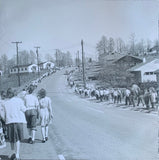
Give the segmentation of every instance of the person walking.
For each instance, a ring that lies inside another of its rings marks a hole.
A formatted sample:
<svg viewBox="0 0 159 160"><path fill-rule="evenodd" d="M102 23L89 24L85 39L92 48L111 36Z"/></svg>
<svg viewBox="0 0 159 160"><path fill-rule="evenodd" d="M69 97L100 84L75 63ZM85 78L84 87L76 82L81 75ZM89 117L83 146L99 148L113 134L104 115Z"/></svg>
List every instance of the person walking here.
<svg viewBox="0 0 159 160"><path fill-rule="evenodd" d="M42 143L45 143L46 140L47 142L48 138L49 125L53 117L52 109L51 100L50 98L46 96L46 91L45 89L41 89L41 91L40 89L38 93L39 101L39 105L40 109L39 112L40 119L41 129L43 140L42 138Z"/></svg>
<svg viewBox="0 0 159 160"><path fill-rule="evenodd" d="M130 101L130 105L134 105L132 106L135 107L135 93L131 90L129 97Z"/></svg>
<svg viewBox="0 0 159 160"><path fill-rule="evenodd" d="M155 106L155 105L157 97L157 93L154 88L153 88L150 93L150 99L151 105L154 110Z"/></svg>
<svg viewBox="0 0 159 160"><path fill-rule="evenodd" d="M34 86L30 85L30 87L28 89L28 94L26 94L26 96L24 98L25 105L26 107L26 111L25 113L27 122L28 134L29 134L28 143L33 144L34 144L35 140L35 135L37 122L38 114L38 110L39 104L38 99L34 94L33 96Z"/></svg>
<svg viewBox="0 0 159 160"><path fill-rule="evenodd" d="M121 103L122 93L120 89L118 87L117 92L118 90L117 103Z"/></svg>
<svg viewBox="0 0 159 160"><path fill-rule="evenodd" d="M130 95L131 91L127 88L126 87L125 94L125 105L130 105L131 101L130 103Z"/></svg>
<svg viewBox="0 0 159 160"><path fill-rule="evenodd" d="M139 106L140 102L141 102L144 108L144 90L142 89L138 92L137 99L137 106Z"/></svg>
<svg viewBox="0 0 159 160"><path fill-rule="evenodd" d="M150 94L149 89L145 89L144 98L145 106L146 104L146 109L149 109L150 105L149 107L150 99Z"/></svg>
<svg viewBox="0 0 159 160"><path fill-rule="evenodd" d="M114 102L114 104L119 102L117 100L118 94L118 92L116 88L115 88L113 92Z"/></svg>
<svg viewBox="0 0 159 160"><path fill-rule="evenodd" d="M7 98L8 98L2 105L4 109L5 114L4 118L6 126L7 126L8 138L9 141L11 146L11 150L15 151L14 152L10 158L12 160L14 159L18 160L20 157L20 143L23 138L24 138L23 131L23 124L26 123L25 115L24 113L26 110L26 108L24 104L23 100L18 97L15 96L15 93L10 87L7 91Z"/></svg>

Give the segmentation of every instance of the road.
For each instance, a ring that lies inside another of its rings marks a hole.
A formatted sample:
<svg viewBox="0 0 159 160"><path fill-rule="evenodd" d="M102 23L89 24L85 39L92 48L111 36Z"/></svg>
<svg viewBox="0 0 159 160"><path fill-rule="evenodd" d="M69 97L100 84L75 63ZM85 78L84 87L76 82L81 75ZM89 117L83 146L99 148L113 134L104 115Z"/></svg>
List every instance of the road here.
<svg viewBox="0 0 159 160"><path fill-rule="evenodd" d="M80 98L72 92L72 91L67 85L66 78L64 74L65 71L60 71L43 80L43 82L39 84L38 89L45 88L47 91L48 96L52 99L54 118L53 122L50 126L49 135L49 140L47 143L43 144L39 142L33 145L27 144L23 144L22 149L22 158L37 159L60 159L61 156L68 160L157 160L158 142L158 120L156 115L120 109L113 107L108 107L99 103L94 103L90 101ZM39 139L41 138L40 131L40 127L37 134Z"/></svg>

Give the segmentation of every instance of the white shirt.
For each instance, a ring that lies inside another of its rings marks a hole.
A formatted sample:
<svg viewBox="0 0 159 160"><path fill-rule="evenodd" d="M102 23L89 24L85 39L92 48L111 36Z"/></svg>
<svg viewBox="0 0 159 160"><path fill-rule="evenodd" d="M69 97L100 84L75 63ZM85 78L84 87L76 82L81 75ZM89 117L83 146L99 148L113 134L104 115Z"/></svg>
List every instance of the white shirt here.
<svg viewBox="0 0 159 160"><path fill-rule="evenodd" d="M6 100L2 100L1 98L0 103L0 119L1 117L4 121L5 117L5 114L3 106L2 106L5 101Z"/></svg>
<svg viewBox="0 0 159 160"><path fill-rule="evenodd" d="M24 100L27 110L32 109L37 109L37 108L39 105L38 99L35 95L31 94L27 94L24 98Z"/></svg>
<svg viewBox="0 0 159 160"><path fill-rule="evenodd" d="M127 97L129 96L131 92L129 91L131 90L126 89L125 94Z"/></svg>
<svg viewBox="0 0 159 160"><path fill-rule="evenodd" d="M24 113L26 110L26 108L24 104L23 100L17 97L12 97L14 98L8 99L1 105L4 107L5 115L5 120L6 124L15 123L26 123L25 115Z"/></svg>

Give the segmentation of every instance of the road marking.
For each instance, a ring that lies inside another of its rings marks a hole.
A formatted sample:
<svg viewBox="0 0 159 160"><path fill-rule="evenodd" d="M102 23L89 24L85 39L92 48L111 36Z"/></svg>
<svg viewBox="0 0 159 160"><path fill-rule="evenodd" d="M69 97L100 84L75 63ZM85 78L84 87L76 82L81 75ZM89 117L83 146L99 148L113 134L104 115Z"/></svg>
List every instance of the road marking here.
<svg viewBox="0 0 159 160"><path fill-rule="evenodd" d="M104 112L97 109L92 108L90 107L86 107L92 110L100 113L104 113Z"/></svg>
<svg viewBox="0 0 159 160"><path fill-rule="evenodd" d="M64 156L62 155L58 155L58 158L61 160L65 160Z"/></svg>

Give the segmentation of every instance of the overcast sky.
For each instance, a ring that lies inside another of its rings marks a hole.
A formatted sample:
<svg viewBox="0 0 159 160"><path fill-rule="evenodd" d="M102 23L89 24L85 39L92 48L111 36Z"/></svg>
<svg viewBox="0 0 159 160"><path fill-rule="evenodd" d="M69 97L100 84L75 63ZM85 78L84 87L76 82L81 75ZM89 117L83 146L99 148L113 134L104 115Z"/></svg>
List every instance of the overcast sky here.
<svg viewBox="0 0 159 160"><path fill-rule="evenodd" d="M158 22L157 22L159 15L159 0L0 0L0 54L6 53L9 57L15 54L15 45L10 42L15 41L22 41L23 43L19 45L19 50L35 50L33 46L41 46L40 50L41 54L50 53L54 54L56 48L65 51L70 50L74 55L77 50L81 50L80 42L83 38L85 53L94 57L96 53L95 48L96 44L100 39L102 35L115 38L120 37L127 41L128 41L131 33L135 33L137 39L145 39L155 40L158 36Z"/></svg>

